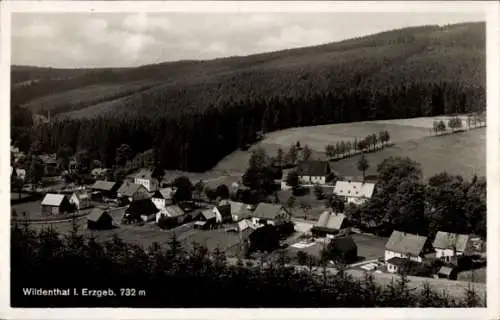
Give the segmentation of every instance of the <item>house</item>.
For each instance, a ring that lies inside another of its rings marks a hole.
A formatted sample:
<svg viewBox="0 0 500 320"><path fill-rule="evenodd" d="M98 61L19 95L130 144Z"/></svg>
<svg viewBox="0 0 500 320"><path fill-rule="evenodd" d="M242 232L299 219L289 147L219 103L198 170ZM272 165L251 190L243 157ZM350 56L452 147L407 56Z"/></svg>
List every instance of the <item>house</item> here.
<svg viewBox="0 0 500 320"><path fill-rule="evenodd" d="M44 154L39 156L40 160L41 160L44 167L45 175L49 176L53 176L57 174L58 168L58 166L55 154Z"/></svg>
<svg viewBox="0 0 500 320"><path fill-rule="evenodd" d="M70 213L74 211L74 208L65 194L57 194L47 193L41 203L41 209L43 214L48 215L53 215L57 214Z"/></svg>
<svg viewBox="0 0 500 320"><path fill-rule="evenodd" d="M321 237L331 237L342 232L349 232L348 223L347 219L345 215L341 213L337 213L327 210L322 213L319 218L317 223L312 227L311 231L314 236Z"/></svg>
<svg viewBox="0 0 500 320"><path fill-rule="evenodd" d="M175 192L175 189L171 187L166 187L168 188L163 188L155 191L151 198L153 202L157 207L158 209L162 209L166 207L167 205L172 203L172 199Z"/></svg>
<svg viewBox="0 0 500 320"><path fill-rule="evenodd" d="M300 162L297 167L297 171L299 178L300 183L307 184L325 184L328 180L332 172L328 161L310 160Z"/></svg>
<svg viewBox="0 0 500 320"><path fill-rule="evenodd" d="M424 248L428 239L424 236L416 235L394 230L385 246L385 261L387 264L388 271L394 273L398 271L404 263L411 263L411 261L422 263L423 261Z"/></svg>
<svg viewBox="0 0 500 320"><path fill-rule="evenodd" d="M443 278L451 280L457 280L458 274L458 268L454 266L442 266L439 270L436 275L436 278Z"/></svg>
<svg viewBox="0 0 500 320"><path fill-rule="evenodd" d="M256 225L261 224L267 225L265 224L275 225L280 223L284 221L288 221L291 216L287 209L285 209L282 205L276 204L265 203L261 202L255 209L252 214L252 223Z"/></svg>
<svg viewBox="0 0 500 320"><path fill-rule="evenodd" d="M168 219L170 219L173 223L177 224L181 223L181 221L185 213L179 206L175 205L169 205L158 210L160 210L156 215L156 222L158 223L162 217Z"/></svg>
<svg viewBox="0 0 500 320"><path fill-rule="evenodd" d="M150 221L154 221L159 210L158 209L151 200L152 199L137 199L132 201L128 207L125 212L125 218L129 220L143 221L146 222Z"/></svg>
<svg viewBox="0 0 500 320"><path fill-rule="evenodd" d="M356 262L358 257L358 249L356 244L351 236L339 236L341 237L336 237L330 241L329 248L331 250L330 252L333 256L334 259L339 259L348 264Z"/></svg>
<svg viewBox="0 0 500 320"><path fill-rule="evenodd" d="M252 207L247 205L242 202L231 201L227 201L231 207L231 213L233 221L239 221L251 217L251 212L249 208L251 208Z"/></svg>
<svg viewBox="0 0 500 320"><path fill-rule="evenodd" d="M194 225L196 227L194 228L204 229L213 228L216 224L216 216L213 209L207 209L202 211L201 211L199 215L197 216L197 220Z"/></svg>
<svg viewBox="0 0 500 320"><path fill-rule="evenodd" d="M129 202L133 202L135 200L148 199L149 195L147 190L143 185L129 182L130 181L125 181L120 187L117 191L117 195L119 199L126 200Z"/></svg>
<svg viewBox="0 0 500 320"><path fill-rule="evenodd" d="M221 203L213 208L214 213L216 216L216 222L219 223L225 223L232 222L233 218L231 212L231 205L227 202L221 201Z"/></svg>
<svg viewBox="0 0 500 320"><path fill-rule="evenodd" d="M120 182L98 180L91 186L91 190L92 190L94 194L99 194L105 197L107 197L111 198L116 196L116 191L120 188L121 184Z"/></svg>
<svg viewBox="0 0 500 320"><path fill-rule="evenodd" d="M113 226L112 220L113 220L110 214L105 210L101 208L94 208L91 213L87 216L87 221L88 229L111 229Z"/></svg>
<svg viewBox="0 0 500 320"><path fill-rule="evenodd" d="M70 202L75 205L76 209L80 210L88 208L90 208L92 205L91 201L90 196L86 191L82 190L81 191L77 191L72 193L69 199Z"/></svg>
<svg viewBox="0 0 500 320"><path fill-rule="evenodd" d="M345 197L348 203L352 203L356 205L362 204L371 198L375 189L375 184L366 182L341 181L337 181L334 188L333 193L338 196Z"/></svg>
<svg viewBox="0 0 500 320"><path fill-rule="evenodd" d="M152 177L152 171L147 169L142 169L135 175L134 179L134 183L137 184L144 186L148 192L153 192L159 189L160 181L159 183L158 179Z"/></svg>
<svg viewBox="0 0 500 320"><path fill-rule="evenodd" d="M434 249L436 253L436 258L442 259L448 262L454 257L457 257L472 254L472 247L469 235L465 234L458 234L439 231L436 235L434 240L432 244Z"/></svg>

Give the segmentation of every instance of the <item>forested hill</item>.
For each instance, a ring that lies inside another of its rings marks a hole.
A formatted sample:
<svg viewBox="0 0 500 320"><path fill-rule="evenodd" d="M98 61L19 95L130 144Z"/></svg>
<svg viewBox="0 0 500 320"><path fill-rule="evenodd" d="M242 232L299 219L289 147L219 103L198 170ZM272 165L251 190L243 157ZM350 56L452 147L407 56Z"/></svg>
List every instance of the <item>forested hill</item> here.
<svg viewBox="0 0 500 320"><path fill-rule="evenodd" d="M204 170L215 164L220 158L238 147L253 141L258 131L269 131L297 126L389 118L401 118L481 110L485 108L485 23L468 23L441 27L431 26L407 28L325 45L240 57L224 58L206 61L180 61L134 68L61 71L67 81L55 80L39 69L35 73L40 81L12 88L12 103L26 107L34 112L44 114L49 110L62 119L43 128L48 136L40 138L43 147L52 150L64 143L75 149L83 148L95 153L108 164L112 163L114 149L121 143L128 143L136 153L154 146L160 150L165 166L179 169ZM26 80L27 68L13 68L12 78ZM113 121L105 120L101 117L113 117Z"/></svg>

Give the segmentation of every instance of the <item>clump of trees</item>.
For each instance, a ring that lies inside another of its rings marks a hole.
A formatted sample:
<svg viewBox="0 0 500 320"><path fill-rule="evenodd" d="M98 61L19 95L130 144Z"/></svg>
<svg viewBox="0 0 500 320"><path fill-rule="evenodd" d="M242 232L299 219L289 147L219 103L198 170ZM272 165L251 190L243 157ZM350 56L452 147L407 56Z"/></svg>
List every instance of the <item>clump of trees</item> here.
<svg viewBox="0 0 500 320"><path fill-rule="evenodd" d="M126 243L116 235L108 241L99 242L92 236L83 236L76 230L67 235L62 235L49 228L36 232L25 226L13 225L11 232L11 303L13 307L160 307L386 307L482 307L486 302L471 288L467 290L462 298L453 298L443 293L434 291L428 286L411 291L404 276L398 281L385 287L380 285L368 273L364 279L356 279L343 272L332 275L325 272L316 272L312 268L302 271L288 265L284 254L267 265L229 258L220 250L208 251L205 247L195 244L187 251L174 236L165 246L155 243L145 249L137 245ZM111 288L117 296L97 298L78 296L31 296L23 294L23 288L59 288ZM136 297L120 295L120 288L136 288ZM310 260L306 254L303 259Z"/></svg>
<svg viewBox="0 0 500 320"><path fill-rule="evenodd" d="M427 181L423 181L420 165L409 158L390 157L377 166L378 178L375 192L368 202L360 206L347 206L346 212L350 220L357 226L368 229L374 229L378 232L388 234L395 229L417 234L425 235L432 237L439 231L444 231L458 233L474 233L486 238L486 178L474 177L469 181L458 175L451 175L445 172L435 175Z"/></svg>
<svg viewBox="0 0 500 320"><path fill-rule="evenodd" d="M362 152L370 151L374 151L379 148L383 148L389 144L391 138L388 131L384 130L379 132L378 134L374 133L366 136L365 138L359 140L355 139L352 141L339 141L334 145L327 145L325 148L325 154L331 159L341 158Z"/></svg>

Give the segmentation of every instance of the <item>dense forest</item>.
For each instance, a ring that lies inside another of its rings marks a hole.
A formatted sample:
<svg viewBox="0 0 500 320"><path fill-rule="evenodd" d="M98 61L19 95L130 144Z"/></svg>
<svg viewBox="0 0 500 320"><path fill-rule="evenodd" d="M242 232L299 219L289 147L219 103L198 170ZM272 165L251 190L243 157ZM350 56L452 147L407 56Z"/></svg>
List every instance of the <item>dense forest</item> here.
<svg viewBox="0 0 500 320"><path fill-rule="evenodd" d="M485 305L485 297L479 297L472 288L465 291L462 299L454 298L425 286L416 290L410 289L405 275L388 287L382 287L368 274L365 279L355 279L342 271L334 275L310 271L300 271L287 266L287 257L281 254L276 261L262 267L257 261L252 267L241 261L232 265L221 251L208 252L203 246L197 246L186 252L174 237L165 247L155 243L147 249L125 243L117 237L103 244L96 242L95 238L81 236L76 229L71 235L63 236L49 229L37 233L24 226L14 225L11 234L11 307L183 307L187 308L200 307L406 307L480 307ZM23 288L41 288L45 289L68 288L79 290L80 296L32 296L23 294ZM111 288L117 296L95 297L82 297L80 288L97 289ZM135 296L122 295L120 288L135 288Z"/></svg>
<svg viewBox="0 0 500 320"><path fill-rule="evenodd" d="M484 22L441 27L433 26L403 29L346 41L314 47L288 50L245 57L235 57L205 61L183 61L126 69L92 70L82 76L75 76L61 86L42 81L12 91L12 104L21 106L38 97L90 85L144 81L152 84L150 88L113 101L99 112L99 104L91 99L77 105L57 106L61 116L48 123L37 126L32 133L38 147L45 152L56 152L62 146L67 146L75 152L85 150L108 166L113 166L114 152L121 144L129 144L135 154L154 148L164 168L194 171L204 171L212 167L224 156L255 141L261 133L292 127L368 120L402 118L473 112L485 110L485 53ZM86 119L72 119L67 110L85 111L85 107L92 107ZM21 149L27 150L31 146L22 144Z"/></svg>

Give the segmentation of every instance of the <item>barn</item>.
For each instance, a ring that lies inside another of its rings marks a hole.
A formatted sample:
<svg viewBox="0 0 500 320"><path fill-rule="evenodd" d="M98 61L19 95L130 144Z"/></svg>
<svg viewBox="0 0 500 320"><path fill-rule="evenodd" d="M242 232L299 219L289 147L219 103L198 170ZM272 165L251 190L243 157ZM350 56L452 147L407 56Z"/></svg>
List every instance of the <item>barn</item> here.
<svg viewBox="0 0 500 320"><path fill-rule="evenodd" d="M66 195L62 194L53 194L49 193L45 195L45 196L41 204L41 209L43 214L48 215L54 215L74 212L74 206L70 202Z"/></svg>
<svg viewBox="0 0 500 320"><path fill-rule="evenodd" d="M91 230L100 229L111 229L113 225L112 224L112 220L113 220L111 216L107 211L100 208L96 208L92 210L92 212L88 215L87 219L88 229L93 229Z"/></svg>

